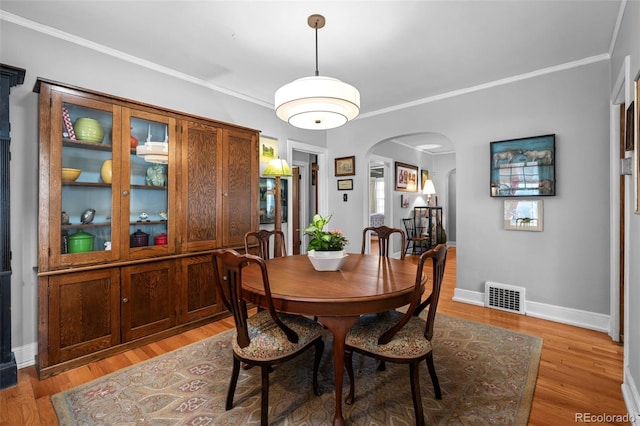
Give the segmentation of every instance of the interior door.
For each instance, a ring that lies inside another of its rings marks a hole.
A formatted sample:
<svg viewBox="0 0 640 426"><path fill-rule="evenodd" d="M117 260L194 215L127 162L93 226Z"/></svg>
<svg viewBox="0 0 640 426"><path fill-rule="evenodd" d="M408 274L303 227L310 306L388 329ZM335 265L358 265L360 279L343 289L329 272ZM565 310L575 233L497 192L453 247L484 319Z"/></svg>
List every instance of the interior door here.
<svg viewBox="0 0 640 426"><path fill-rule="evenodd" d="M294 255L299 254L301 249L300 226L300 179L301 179L299 167L295 166L292 169L293 176L292 177L291 193L292 207L292 215L293 253Z"/></svg>

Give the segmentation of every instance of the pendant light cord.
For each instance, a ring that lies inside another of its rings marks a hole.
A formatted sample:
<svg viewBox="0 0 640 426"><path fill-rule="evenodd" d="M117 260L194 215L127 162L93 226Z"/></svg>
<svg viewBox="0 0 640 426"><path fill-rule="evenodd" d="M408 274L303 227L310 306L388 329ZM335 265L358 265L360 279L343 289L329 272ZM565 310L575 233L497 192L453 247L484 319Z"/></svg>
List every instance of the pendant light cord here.
<svg viewBox="0 0 640 426"><path fill-rule="evenodd" d="M315 38L316 62L315 76L319 76L318 65L318 22L317 19L314 26L315 30Z"/></svg>

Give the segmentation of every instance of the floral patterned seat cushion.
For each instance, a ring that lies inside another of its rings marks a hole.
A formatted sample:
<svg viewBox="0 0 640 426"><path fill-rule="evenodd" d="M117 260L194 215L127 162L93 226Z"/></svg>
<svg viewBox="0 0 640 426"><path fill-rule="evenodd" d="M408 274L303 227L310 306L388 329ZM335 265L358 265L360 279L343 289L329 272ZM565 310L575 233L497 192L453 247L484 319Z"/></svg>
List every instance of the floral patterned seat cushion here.
<svg viewBox="0 0 640 426"><path fill-rule="evenodd" d="M431 343L424 336L426 322L421 318L412 316L405 326L399 330L388 344L382 345L377 344L379 337L399 321L404 313L393 310L382 313L362 316L358 321L349 331L346 337L346 345L374 354L400 359L411 359L425 355L433 349Z"/></svg>
<svg viewBox="0 0 640 426"><path fill-rule="evenodd" d="M306 317L294 315L278 314L284 323L298 334L298 343L291 343L283 332L272 319L268 311L263 309L247 319L250 344L242 349L237 342L237 333L232 340L234 352L246 360L265 361L276 360L296 352L322 334L323 328L320 324Z"/></svg>

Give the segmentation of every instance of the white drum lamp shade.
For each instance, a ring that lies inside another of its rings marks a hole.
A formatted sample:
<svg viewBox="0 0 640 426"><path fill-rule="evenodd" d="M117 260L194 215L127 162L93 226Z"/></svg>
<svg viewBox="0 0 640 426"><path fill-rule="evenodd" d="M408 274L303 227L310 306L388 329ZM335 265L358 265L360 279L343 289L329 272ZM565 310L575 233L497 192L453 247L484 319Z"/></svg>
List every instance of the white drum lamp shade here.
<svg viewBox="0 0 640 426"><path fill-rule="evenodd" d="M358 115L360 106L360 93L356 88L335 78L323 76L311 76L298 79L278 89L275 94L275 100L276 116L296 127L305 129L324 130L341 126Z"/></svg>

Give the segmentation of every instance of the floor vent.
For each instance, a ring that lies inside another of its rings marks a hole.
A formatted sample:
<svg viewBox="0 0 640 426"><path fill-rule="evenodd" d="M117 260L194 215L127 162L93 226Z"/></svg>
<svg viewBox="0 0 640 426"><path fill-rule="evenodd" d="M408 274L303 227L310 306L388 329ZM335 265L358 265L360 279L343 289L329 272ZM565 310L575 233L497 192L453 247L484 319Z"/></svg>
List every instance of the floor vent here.
<svg viewBox="0 0 640 426"><path fill-rule="evenodd" d="M525 315L525 288L491 282L487 281L485 285L485 307L487 307Z"/></svg>

